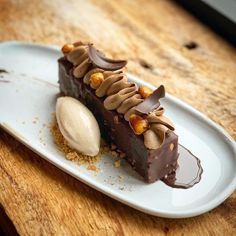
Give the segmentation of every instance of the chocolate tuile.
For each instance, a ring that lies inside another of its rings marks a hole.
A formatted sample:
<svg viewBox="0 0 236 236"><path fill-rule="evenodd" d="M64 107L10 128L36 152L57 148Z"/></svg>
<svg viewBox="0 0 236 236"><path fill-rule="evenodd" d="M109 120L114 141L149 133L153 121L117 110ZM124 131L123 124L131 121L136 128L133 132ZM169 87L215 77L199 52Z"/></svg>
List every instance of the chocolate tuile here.
<svg viewBox="0 0 236 236"><path fill-rule="evenodd" d="M165 97L165 89L163 85L160 86L160 87L156 89L153 93L142 102L138 105L137 104L136 111L137 111L143 114L148 114L160 106L160 104L159 100L164 97Z"/></svg>
<svg viewBox="0 0 236 236"><path fill-rule="evenodd" d="M120 69L124 67L127 63L127 61L125 60L115 60L107 58L100 52L90 44L88 46L88 52L89 58L94 65L102 69L111 71Z"/></svg>

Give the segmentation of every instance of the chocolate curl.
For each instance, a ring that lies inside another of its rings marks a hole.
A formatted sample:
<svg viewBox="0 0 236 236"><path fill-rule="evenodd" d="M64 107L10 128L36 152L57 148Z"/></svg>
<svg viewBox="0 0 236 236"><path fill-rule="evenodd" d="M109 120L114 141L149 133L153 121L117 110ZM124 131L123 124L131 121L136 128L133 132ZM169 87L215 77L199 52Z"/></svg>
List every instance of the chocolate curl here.
<svg viewBox="0 0 236 236"><path fill-rule="evenodd" d="M143 102L136 106L136 111L137 111L143 114L148 114L153 111L160 106L160 104L159 100L164 97L165 97L165 89L163 85L160 86L160 87L153 92L150 96L146 98Z"/></svg>
<svg viewBox="0 0 236 236"><path fill-rule="evenodd" d="M89 58L95 66L99 67L100 68L106 70L110 70L112 71L120 69L124 67L127 63L127 61L125 60L115 60L107 58L100 52L90 44L88 46L88 52Z"/></svg>

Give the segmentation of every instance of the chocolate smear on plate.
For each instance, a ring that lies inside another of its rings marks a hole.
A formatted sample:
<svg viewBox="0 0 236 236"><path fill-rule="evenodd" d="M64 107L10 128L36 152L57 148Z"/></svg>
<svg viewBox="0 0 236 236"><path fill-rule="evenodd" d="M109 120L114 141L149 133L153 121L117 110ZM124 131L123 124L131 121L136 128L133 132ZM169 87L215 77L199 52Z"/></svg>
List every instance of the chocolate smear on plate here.
<svg viewBox="0 0 236 236"><path fill-rule="evenodd" d="M148 114L160 106L160 104L159 100L164 97L165 97L165 89L163 85L160 86L160 87L156 89L153 93L142 102L140 104L136 106L136 111L137 111L143 114Z"/></svg>
<svg viewBox="0 0 236 236"><path fill-rule="evenodd" d="M4 69L0 69L0 73L10 73Z"/></svg>
<svg viewBox="0 0 236 236"><path fill-rule="evenodd" d="M127 61L125 60L115 60L107 58L100 52L90 44L89 43L88 48L89 46L88 51L89 58L94 65L102 69L107 70L111 70L111 71L120 69L124 67L127 63Z"/></svg>
<svg viewBox="0 0 236 236"><path fill-rule="evenodd" d="M186 189L193 187L196 184L200 182L202 176L203 170L202 166L201 165L201 161L187 149L179 143L178 147L179 157L178 156L177 166L178 166L176 170L170 173L162 179L163 182L171 187L175 188L179 188Z"/></svg>

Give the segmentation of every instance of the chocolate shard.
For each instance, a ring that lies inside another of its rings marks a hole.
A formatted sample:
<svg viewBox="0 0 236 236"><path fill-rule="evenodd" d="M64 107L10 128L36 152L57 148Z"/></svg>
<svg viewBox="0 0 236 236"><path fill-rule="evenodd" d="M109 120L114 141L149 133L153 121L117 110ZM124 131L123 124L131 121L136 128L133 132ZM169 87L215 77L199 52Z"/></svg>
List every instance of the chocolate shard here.
<svg viewBox="0 0 236 236"><path fill-rule="evenodd" d="M165 89L163 85L160 86L160 87L153 92L150 96L146 98L143 102L136 106L136 111L137 111L143 114L148 114L160 106L160 104L159 100L164 97L165 97Z"/></svg>
<svg viewBox="0 0 236 236"><path fill-rule="evenodd" d="M100 52L90 44L88 46L88 52L89 58L95 66L96 66L102 69L107 70L117 70L123 68L127 63L127 61L125 60L115 60L107 58Z"/></svg>

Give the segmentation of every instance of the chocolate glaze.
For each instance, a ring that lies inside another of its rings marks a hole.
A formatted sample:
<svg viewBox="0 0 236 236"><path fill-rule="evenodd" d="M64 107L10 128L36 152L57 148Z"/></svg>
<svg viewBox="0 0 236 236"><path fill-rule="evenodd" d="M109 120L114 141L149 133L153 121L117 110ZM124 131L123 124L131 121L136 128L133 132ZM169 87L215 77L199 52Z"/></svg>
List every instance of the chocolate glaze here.
<svg viewBox="0 0 236 236"><path fill-rule="evenodd" d="M138 105L137 104L136 109L139 113L140 112L144 114L147 114L151 112L160 106L160 104L159 100L164 97L165 97L165 89L163 85L160 86L160 87L156 89L153 93L142 102Z"/></svg>
<svg viewBox="0 0 236 236"><path fill-rule="evenodd" d="M73 65L64 58L60 58L59 61L59 79L60 89L63 94L67 96L75 97L88 107L94 114L98 122L103 137L109 142L114 142L118 148L126 154L126 159L135 170L143 177L145 181L151 183L162 178L167 174L175 169L178 156L178 136L172 131L167 132L166 138L161 148L153 150L147 149L144 144L143 136L137 136L130 127L128 123L121 114L114 110L106 110L103 104L104 98L97 97L94 90L89 86L83 83L83 79L77 79L69 72L73 69ZM170 149L171 143L174 148Z"/></svg>
<svg viewBox="0 0 236 236"><path fill-rule="evenodd" d="M120 69L124 67L127 63L127 61L123 60L115 60L107 58L100 52L90 44L89 43L88 48L89 46L88 51L89 58L91 61L95 66L105 70L110 70L112 71Z"/></svg>
<svg viewBox="0 0 236 236"><path fill-rule="evenodd" d="M163 178L162 179L163 182L172 187L177 188L181 188L186 189L192 187L196 184L200 182L203 171L202 167L201 166L200 160L195 156L187 149L183 146L179 144L178 147L179 155L177 163L177 169L169 174Z"/></svg>

